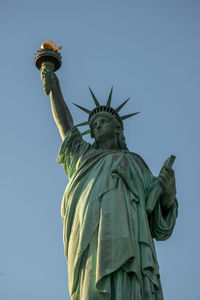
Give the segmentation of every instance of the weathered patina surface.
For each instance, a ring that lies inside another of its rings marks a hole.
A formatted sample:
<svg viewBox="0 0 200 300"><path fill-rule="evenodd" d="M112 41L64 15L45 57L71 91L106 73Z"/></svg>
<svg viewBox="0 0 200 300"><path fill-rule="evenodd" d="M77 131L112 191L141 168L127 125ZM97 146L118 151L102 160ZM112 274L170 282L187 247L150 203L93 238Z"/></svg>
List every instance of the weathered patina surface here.
<svg viewBox="0 0 200 300"><path fill-rule="evenodd" d="M115 116L110 109L106 111L98 110L88 111L90 131L91 135L94 139L94 144L90 144L85 141L74 122L62 95L58 79L54 73L51 63L43 63L41 67L41 77L44 84L43 88L46 94L50 94L51 104L53 115L63 141L58 156L58 163L63 164L69 181L63 197L61 211L63 223L63 234L65 253L68 263L69 292L72 300L102 300L106 299L121 300L163 300L159 269L153 239L164 240L170 236L175 224L177 213L177 207L175 181L174 173L171 167L173 158L165 162L158 177L154 177L145 162L138 154L130 152L126 146L121 119ZM93 94L96 107L101 106ZM110 108L111 94L107 104Z"/></svg>

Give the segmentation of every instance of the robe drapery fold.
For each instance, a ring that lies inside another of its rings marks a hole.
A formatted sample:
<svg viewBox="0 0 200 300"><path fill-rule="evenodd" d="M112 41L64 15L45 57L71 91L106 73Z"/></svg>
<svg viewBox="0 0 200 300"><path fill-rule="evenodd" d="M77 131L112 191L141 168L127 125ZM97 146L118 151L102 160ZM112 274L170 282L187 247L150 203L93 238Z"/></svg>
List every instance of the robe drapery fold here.
<svg viewBox="0 0 200 300"><path fill-rule="evenodd" d="M151 214L147 216L146 207L149 193L154 185L155 178L141 157L128 151L112 150L103 151L95 148L84 140L75 126L68 133L60 149L58 156L58 163L63 164L65 172L70 178L62 200L61 213L63 224L63 233L64 249L68 264L68 271L69 291L72 300L124 299L129 300L162 300L163 298L156 254L152 237L161 240L167 239L171 234L175 223L177 212L176 200L167 213L163 216L160 202L159 200ZM126 290L127 296L119 294Z"/></svg>

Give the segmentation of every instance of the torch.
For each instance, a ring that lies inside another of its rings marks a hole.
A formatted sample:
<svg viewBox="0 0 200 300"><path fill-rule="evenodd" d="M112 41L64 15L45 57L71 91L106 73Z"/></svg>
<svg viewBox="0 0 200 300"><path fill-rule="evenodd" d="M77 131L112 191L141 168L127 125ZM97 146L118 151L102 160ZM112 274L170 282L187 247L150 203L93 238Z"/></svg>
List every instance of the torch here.
<svg viewBox="0 0 200 300"><path fill-rule="evenodd" d="M47 71L51 71L55 72L61 67L62 63L62 59L61 55L58 51L62 49L62 46L59 47L55 45L56 44L52 41L44 41L41 46L41 50L37 51L35 55L35 59L34 61L36 66L41 72L41 78L44 84L43 89L44 89L46 94L49 94L50 91L48 87L48 78L49 72Z"/></svg>

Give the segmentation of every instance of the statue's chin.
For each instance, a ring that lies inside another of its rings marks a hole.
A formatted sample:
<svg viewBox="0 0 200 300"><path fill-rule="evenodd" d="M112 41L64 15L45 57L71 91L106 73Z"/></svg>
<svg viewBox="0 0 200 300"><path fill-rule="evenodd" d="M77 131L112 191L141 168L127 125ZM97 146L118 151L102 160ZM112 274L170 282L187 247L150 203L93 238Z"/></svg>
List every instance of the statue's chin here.
<svg viewBox="0 0 200 300"><path fill-rule="evenodd" d="M107 135L105 134L101 134L103 133L99 134L95 137L95 140L100 143L106 142L108 139Z"/></svg>

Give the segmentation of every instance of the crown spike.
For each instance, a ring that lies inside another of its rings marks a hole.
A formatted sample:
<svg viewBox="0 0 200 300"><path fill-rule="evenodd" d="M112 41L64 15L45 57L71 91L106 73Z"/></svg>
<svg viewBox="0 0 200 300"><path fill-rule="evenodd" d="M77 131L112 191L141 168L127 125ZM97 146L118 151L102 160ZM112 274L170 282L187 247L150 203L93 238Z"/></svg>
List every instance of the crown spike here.
<svg viewBox="0 0 200 300"><path fill-rule="evenodd" d="M93 99L96 106L99 107L100 105L92 90L89 86L89 89Z"/></svg>
<svg viewBox="0 0 200 300"><path fill-rule="evenodd" d="M112 96L113 86L110 91L109 96L107 101L106 106L109 106L110 107Z"/></svg>
<svg viewBox="0 0 200 300"><path fill-rule="evenodd" d="M88 130L87 130L80 134L83 135L81 136L86 135L90 133L90 129Z"/></svg>
<svg viewBox="0 0 200 300"><path fill-rule="evenodd" d="M120 117L121 121L131 117L135 115L140 113L141 112L137 112L135 113L134 113L126 115Z"/></svg>
<svg viewBox="0 0 200 300"><path fill-rule="evenodd" d="M87 109L81 106L74 103L72 104L74 105L88 114L89 114L91 113L92 112Z"/></svg>
<svg viewBox="0 0 200 300"><path fill-rule="evenodd" d="M130 97L124 101L120 106L115 109L116 112L118 113L123 107L130 99Z"/></svg>
<svg viewBox="0 0 200 300"><path fill-rule="evenodd" d="M90 122L86 121L85 122L77 124L76 127L82 126L89 125L89 123Z"/></svg>

